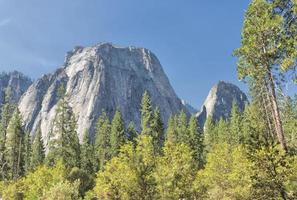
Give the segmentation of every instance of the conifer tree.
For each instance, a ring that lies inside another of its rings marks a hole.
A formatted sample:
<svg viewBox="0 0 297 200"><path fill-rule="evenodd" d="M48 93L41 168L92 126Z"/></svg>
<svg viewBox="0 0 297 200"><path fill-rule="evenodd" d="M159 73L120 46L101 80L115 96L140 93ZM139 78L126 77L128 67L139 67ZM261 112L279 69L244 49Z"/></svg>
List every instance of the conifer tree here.
<svg viewBox="0 0 297 200"><path fill-rule="evenodd" d="M234 144L238 144L243 142L242 125L242 116L236 103L234 101L232 105L232 106L230 122L229 127L229 135L230 135L229 139L229 143Z"/></svg>
<svg viewBox="0 0 297 200"><path fill-rule="evenodd" d="M81 147L81 169L82 169L91 174L93 174L94 173L96 169L95 168L95 162L94 147L91 143L90 139L89 138L89 133L86 131L84 135Z"/></svg>
<svg viewBox="0 0 297 200"><path fill-rule="evenodd" d="M278 12L273 1L259 0L253 0L246 13L242 33L241 47L234 52L239 57L238 66L238 74L240 79L247 79L252 87L252 89L258 88L262 101L260 107L265 107L266 112L270 114L266 116L272 116L273 120L273 129L277 136L278 141L284 150L287 151L287 143L284 134L277 96L277 88L280 87L284 76L291 72L295 72L297 54L296 43L297 35L296 26L292 27L287 22L286 17L282 16L282 12ZM292 23L296 24L295 18L293 18Z"/></svg>
<svg viewBox="0 0 297 200"><path fill-rule="evenodd" d="M11 179L15 180L24 174L24 153L23 155L24 149L24 133L22 127L22 123L20 113L18 109L16 109L9 123L7 131L7 134L5 146L5 157L7 160L8 171L8 175L9 179Z"/></svg>
<svg viewBox="0 0 297 200"><path fill-rule="evenodd" d="M178 143L182 143L189 144L189 134L187 125L188 125L187 117L184 111L182 110L179 115L177 119L177 129L176 127L177 135L177 141Z"/></svg>
<svg viewBox="0 0 297 200"><path fill-rule="evenodd" d="M100 116L98 120L96 133L95 148L95 154L97 162L100 165L95 167L98 169L102 169L106 162L111 158L110 151L110 134L111 130L110 126L110 122L105 112L103 112L101 116Z"/></svg>
<svg viewBox="0 0 297 200"><path fill-rule="evenodd" d="M153 119L153 113L152 109L151 100L148 92L146 91L145 91L142 98L141 105L141 124L142 132L140 133L148 135L152 135L152 131L151 126Z"/></svg>
<svg viewBox="0 0 297 200"><path fill-rule="evenodd" d="M110 151L111 157L117 156L119 152L121 146L125 143L126 139L125 132L125 128L121 113L118 109L117 111L116 111L111 124L111 128L110 143Z"/></svg>
<svg viewBox="0 0 297 200"><path fill-rule="evenodd" d="M188 133L189 131L189 143L187 144L191 149L191 150L193 153L193 157L198 163L200 169L203 166L204 162L204 137L201 130L200 130L196 116L192 115L190 119L188 129L189 127Z"/></svg>
<svg viewBox="0 0 297 200"><path fill-rule="evenodd" d="M135 126L133 122L130 122L126 131L127 133L128 140L133 143L136 144L136 139L138 135L138 133L135 128Z"/></svg>
<svg viewBox="0 0 297 200"><path fill-rule="evenodd" d="M32 150L31 137L29 132L25 132L24 139L24 170L26 173L30 171L31 167L31 162Z"/></svg>
<svg viewBox="0 0 297 200"><path fill-rule="evenodd" d="M31 164L31 168L34 169L39 166L43 164L45 156L45 150L43 141L42 136L41 128L39 127L35 135L32 146L32 151Z"/></svg>
<svg viewBox="0 0 297 200"><path fill-rule="evenodd" d="M176 116L170 116L170 118L168 120L168 126L166 132L166 140L169 141L173 142L177 142L177 134L176 125L177 123Z"/></svg>
<svg viewBox="0 0 297 200"><path fill-rule="evenodd" d="M64 84L59 89L59 95L60 99L57 106L56 110L56 114L53 123L52 129L50 134L49 143L49 147L48 145L49 151L47 157L47 164L51 165L55 164L60 159L65 166L70 168L74 167L79 166L80 154L80 146L78 136L76 130L76 121L72 109L69 105L66 99Z"/></svg>
<svg viewBox="0 0 297 200"><path fill-rule="evenodd" d="M154 114L152 124L152 134L153 138L154 148L156 152L156 153L160 153L161 150L165 139L164 136L164 126L161 117L160 109L158 108L156 108L154 112Z"/></svg>
<svg viewBox="0 0 297 200"><path fill-rule="evenodd" d="M4 103L5 104L1 105L1 110L0 129L0 180L4 178L7 173L7 162L5 159L5 145L7 133L7 128L10 120L14 111L15 107L16 106L11 103L11 88L8 88L5 90Z"/></svg>

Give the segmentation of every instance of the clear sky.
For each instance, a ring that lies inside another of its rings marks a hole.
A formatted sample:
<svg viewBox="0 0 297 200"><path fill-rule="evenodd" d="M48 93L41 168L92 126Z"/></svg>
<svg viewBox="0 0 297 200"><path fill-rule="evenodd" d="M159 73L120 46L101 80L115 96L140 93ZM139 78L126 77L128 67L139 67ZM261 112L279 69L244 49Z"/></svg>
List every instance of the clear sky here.
<svg viewBox="0 0 297 200"><path fill-rule="evenodd" d="M0 0L0 71L18 70L35 79L44 74L52 72L63 64L65 53L77 45L89 46L101 42L111 42L122 46L130 45L148 48L157 55L172 85L179 97L189 102L195 107L200 107L212 85L221 80L229 81L238 85L245 90L243 84L237 81L236 72L236 59L232 55L233 50L240 46L240 34L244 13L248 6L250 0Z"/></svg>

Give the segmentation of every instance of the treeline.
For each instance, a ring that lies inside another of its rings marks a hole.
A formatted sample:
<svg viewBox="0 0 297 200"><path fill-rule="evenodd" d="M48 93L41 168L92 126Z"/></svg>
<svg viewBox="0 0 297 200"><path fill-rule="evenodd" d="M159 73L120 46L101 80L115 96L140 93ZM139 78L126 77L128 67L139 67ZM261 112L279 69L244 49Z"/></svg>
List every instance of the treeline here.
<svg viewBox="0 0 297 200"><path fill-rule="evenodd" d="M166 131L161 118L161 114L158 108L154 109L148 93L144 93L141 105L141 132L137 132L132 122L126 129L120 112L116 111L111 122L104 111L98 120L95 138L91 140L87 131L81 145L78 139L74 114L68 104L62 86L56 115L50 136L45 140L39 128L33 138L22 130L20 113L17 108L7 102L2 108L2 126L7 124L7 129L1 129L1 139L6 131L6 138L1 151L1 178L0 193L3 199L155 199L297 199L297 97L293 100L289 97L283 100L281 105L286 136L288 139L289 153L285 152L280 146L276 138L269 135L264 114L259 112L257 104L250 103L242 114L234 102L230 119L214 122L208 117L204 130L199 127L195 115L189 119L183 111L179 114L170 118ZM9 118L11 112L5 112L9 109L15 109L14 114ZM46 154L44 144L48 143ZM4 124L6 118L9 122Z"/></svg>

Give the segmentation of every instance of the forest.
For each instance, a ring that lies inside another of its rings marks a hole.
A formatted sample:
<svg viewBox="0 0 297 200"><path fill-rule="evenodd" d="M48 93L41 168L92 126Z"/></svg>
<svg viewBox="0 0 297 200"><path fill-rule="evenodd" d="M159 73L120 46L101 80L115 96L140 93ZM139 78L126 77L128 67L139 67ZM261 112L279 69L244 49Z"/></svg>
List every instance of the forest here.
<svg viewBox="0 0 297 200"><path fill-rule="evenodd" d="M297 200L297 94L288 95L284 89L287 84L296 83L297 51L297 0L253 0L246 13L241 35L241 46L233 52L238 59L237 67L238 77L248 85L251 99L242 113L234 101L230 118L214 121L209 116L204 127L200 127L196 117L187 115L184 111L171 117L165 127L160 109L151 102L150 94L145 92L142 98L140 131L132 122L126 127L120 111L115 112L111 120L103 110L97 122L95 135L90 135L87 129L81 143L76 131L76 118L67 99L67 94L62 83L58 95L59 101L49 137L45 139L40 129L32 135L23 128L22 118L16 104L10 102L10 90L6 91L5 104L1 106L0 137L0 198L5 199L42 199L46 200L57 199L74 199L138 200L165 199L255 200Z"/></svg>

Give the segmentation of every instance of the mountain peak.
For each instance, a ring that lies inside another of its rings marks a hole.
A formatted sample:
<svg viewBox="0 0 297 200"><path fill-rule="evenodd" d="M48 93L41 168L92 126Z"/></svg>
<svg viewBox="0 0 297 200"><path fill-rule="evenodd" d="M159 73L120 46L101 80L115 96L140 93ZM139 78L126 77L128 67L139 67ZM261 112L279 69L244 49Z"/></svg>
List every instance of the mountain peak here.
<svg viewBox="0 0 297 200"><path fill-rule="evenodd" d="M248 102L248 99L244 92L241 91L238 86L234 85L234 84L223 81L219 81L216 85L212 87L201 109L200 113L197 114L198 120L203 127L207 117L212 117L215 122L221 118L226 119L230 117L232 106L234 101L238 106L241 112L242 111L243 111L246 103Z"/></svg>

